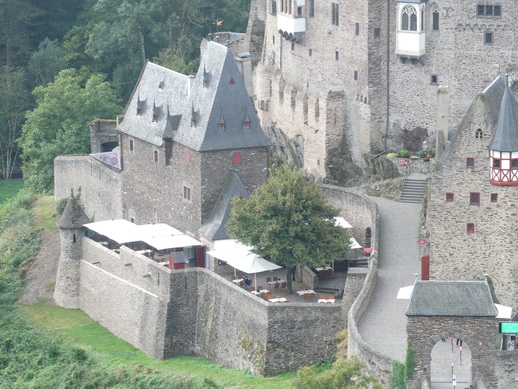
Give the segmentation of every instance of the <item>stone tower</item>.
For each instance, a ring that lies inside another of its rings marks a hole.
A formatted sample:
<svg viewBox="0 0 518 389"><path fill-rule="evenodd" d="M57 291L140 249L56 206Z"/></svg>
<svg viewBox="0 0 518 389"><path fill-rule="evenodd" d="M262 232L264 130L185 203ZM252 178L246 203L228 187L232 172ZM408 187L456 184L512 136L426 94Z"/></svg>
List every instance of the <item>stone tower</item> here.
<svg viewBox="0 0 518 389"><path fill-rule="evenodd" d="M54 294L54 299L57 304L65 308L79 308L80 304L79 298L80 280L80 262L82 251L82 247L81 243L84 232L83 224L90 222L83 210L74 197L71 196L58 223L61 241L61 250Z"/></svg>

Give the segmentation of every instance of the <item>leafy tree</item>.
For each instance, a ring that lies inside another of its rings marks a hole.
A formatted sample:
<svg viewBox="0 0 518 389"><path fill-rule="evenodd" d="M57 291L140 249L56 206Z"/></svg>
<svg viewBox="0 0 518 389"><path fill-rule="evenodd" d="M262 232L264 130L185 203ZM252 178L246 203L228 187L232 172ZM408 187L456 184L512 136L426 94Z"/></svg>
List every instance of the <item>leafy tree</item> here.
<svg viewBox="0 0 518 389"><path fill-rule="evenodd" d="M42 13L41 9L33 5L30 0L0 0L0 66L15 66L24 65L29 57L32 50L31 41L31 37L34 33L32 29L37 19Z"/></svg>
<svg viewBox="0 0 518 389"><path fill-rule="evenodd" d="M316 366L304 367L298 373L293 386L297 389L312 389L316 388L323 389L340 389L344 388L353 389L381 389L382 387L373 376L364 375L362 371L366 365L355 356L348 358L339 358L333 365L332 369L318 375Z"/></svg>
<svg viewBox="0 0 518 389"><path fill-rule="evenodd" d="M66 50L61 47L57 41L58 40L51 41L46 37L40 44L37 51L33 53L29 61L28 70L34 83L33 86L41 85L45 85L53 80L53 79L59 72L67 67Z"/></svg>
<svg viewBox="0 0 518 389"><path fill-rule="evenodd" d="M6 180L11 178L15 164L19 154L19 148L16 141L20 134L22 125L25 119L25 114L31 103L31 97L28 89L26 85L26 78L23 69L17 69L9 67L0 67L0 89L2 92L0 95L0 164L1 172Z"/></svg>
<svg viewBox="0 0 518 389"><path fill-rule="evenodd" d="M60 72L53 81L46 86L37 87L34 91L36 98L36 107L27 114L27 120L23 127L19 143L23 150L22 155L24 176L26 185L36 192L45 193L51 193L53 186L53 161L56 156L66 154L88 153L90 147L89 132L89 123L97 118L108 118L120 113L122 109L110 86L100 74L87 75L72 69L67 69Z"/></svg>
<svg viewBox="0 0 518 389"><path fill-rule="evenodd" d="M249 199L233 198L231 216L226 226L230 236L248 245L253 246L256 254L266 257L280 265L286 266L287 272L288 287L291 293L291 279L290 275L291 265L295 262L313 267L325 264L336 258L344 255L348 250L350 237L346 229L335 225L334 219L338 214L338 210L327 204L322 189L306 181L300 170L285 164L269 177L268 181L254 192Z"/></svg>

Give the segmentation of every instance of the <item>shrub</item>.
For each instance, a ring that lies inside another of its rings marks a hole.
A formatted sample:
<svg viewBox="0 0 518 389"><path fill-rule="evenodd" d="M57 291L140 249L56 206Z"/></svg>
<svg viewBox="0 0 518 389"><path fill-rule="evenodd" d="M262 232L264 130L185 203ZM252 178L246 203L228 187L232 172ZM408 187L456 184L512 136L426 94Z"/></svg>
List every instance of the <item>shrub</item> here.
<svg viewBox="0 0 518 389"><path fill-rule="evenodd" d="M410 152L407 150L400 150L398 154L399 157L404 158L408 158L410 156Z"/></svg>
<svg viewBox="0 0 518 389"><path fill-rule="evenodd" d="M398 156L398 154L396 153L388 153L387 156L387 158L394 158Z"/></svg>

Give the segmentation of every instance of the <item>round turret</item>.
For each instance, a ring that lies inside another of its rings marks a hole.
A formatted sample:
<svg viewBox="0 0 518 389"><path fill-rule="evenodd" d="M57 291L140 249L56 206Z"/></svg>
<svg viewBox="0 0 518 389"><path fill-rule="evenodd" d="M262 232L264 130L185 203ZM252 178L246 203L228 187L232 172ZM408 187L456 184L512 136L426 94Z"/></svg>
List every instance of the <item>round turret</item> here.
<svg viewBox="0 0 518 389"><path fill-rule="evenodd" d="M80 281L80 261L82 253L82 246L81 244L85 229L82 224L88 223L89 219L75 199L72 197L68 200L64 211L58 223L61 241L61 250L54 294L54 299L57 305L67 308L79 308L80 303L79 299Z"/></svg>

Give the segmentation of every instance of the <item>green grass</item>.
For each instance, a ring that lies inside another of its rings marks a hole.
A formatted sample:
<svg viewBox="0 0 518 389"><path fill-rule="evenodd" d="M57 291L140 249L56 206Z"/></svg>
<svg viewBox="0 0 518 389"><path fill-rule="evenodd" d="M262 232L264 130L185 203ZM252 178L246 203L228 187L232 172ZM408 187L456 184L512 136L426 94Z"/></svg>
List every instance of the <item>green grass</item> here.
<svg viewBox="0 0 518 389"><path fill-rule="evenodd" d="M24 306L24 311L28 314L29 320L32 324L49 330L49 333L80 346L94 353L102 364L110 368L116 368L122 366L132 366L139 368L156 370L179 377L193 377L197 379L209 378L218 384L226 387L231 386L242 388L280 389L290 388L297 373L288 373L273 377L266 378L254 376L246 372L224 368L199 357L178 357L162 361L154 359L117 337L79 310L70 310L54 306L46 306L42 303L30 306Z"/></svg>
<svg viewBox="0 0 518 389"><path fill-rule="evenodd" d="M39 196L36 201L33 207L33 217L36 224L37 228L50 230L54 230L57 228L56 224L59 218L58 211L57 213L56 209L53 196Z"/></svg>
<svg viewBox="0 0 518 389"><path fill-rule="evenodd" d="M24 184L23 180L9 180L7 181L0 181L0 204L2 204L7 200L13 197L22 189Z"/></svg>

